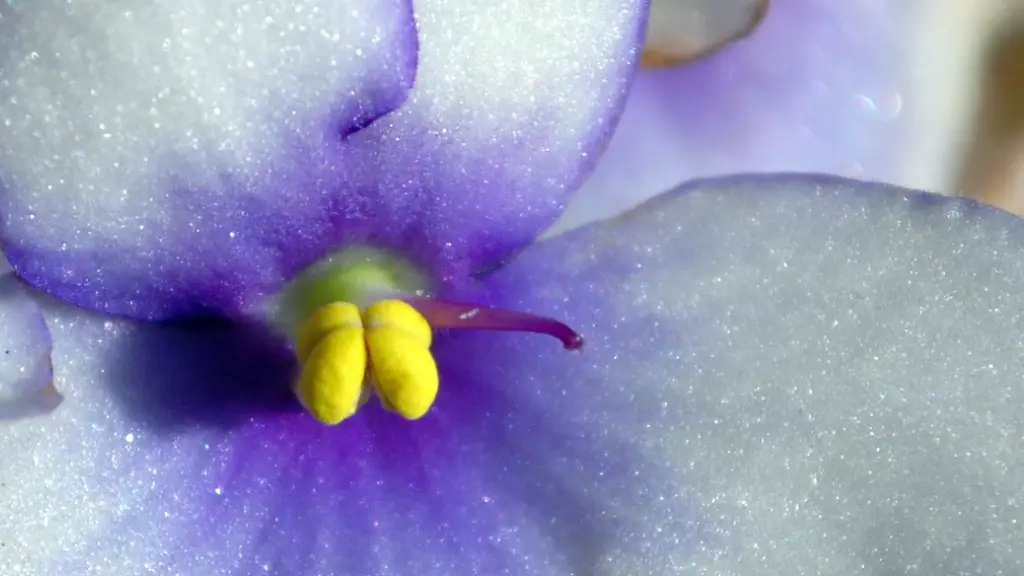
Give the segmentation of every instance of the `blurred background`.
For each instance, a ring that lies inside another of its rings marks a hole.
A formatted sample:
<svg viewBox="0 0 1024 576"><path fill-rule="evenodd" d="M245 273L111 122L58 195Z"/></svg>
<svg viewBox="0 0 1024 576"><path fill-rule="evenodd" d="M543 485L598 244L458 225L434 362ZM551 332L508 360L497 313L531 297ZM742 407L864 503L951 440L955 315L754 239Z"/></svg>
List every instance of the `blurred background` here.
<svg viewBox="0 0 1024 576"><path fill-rule="evenodd" d="M622 121L605 155L578 195L587 199L573 204L553 231L611 215L686 180L735 172L827 172L943 193L970 196L1018 214L1024 213L1024 180L1021 176L1024 130L1024 0L857 0L653 0L647 46Z"/></svg>

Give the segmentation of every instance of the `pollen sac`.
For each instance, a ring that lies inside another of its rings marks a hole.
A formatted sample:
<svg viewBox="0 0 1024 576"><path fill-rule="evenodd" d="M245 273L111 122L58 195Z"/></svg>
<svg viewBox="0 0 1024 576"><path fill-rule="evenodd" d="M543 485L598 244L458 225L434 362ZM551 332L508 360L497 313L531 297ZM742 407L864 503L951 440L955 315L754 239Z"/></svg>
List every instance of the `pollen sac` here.
<svg viewBox="0 0 1024 576"><path fill-rule="evenodd" d="M317 309L307 320L298 336L295 348L296 356L301 364L305 364L310 354L320 341L333 331L348 328L357 328L362 335L362 321L360 309L353 304L346 302L333 302Z"/></svg>
<svg viewBox="0 0 1024 576"><path fill-rule="evenodd" d="M303 331L296 346L296 353L303 366L302 372L294 388L298 399L312 416L324 424L335 425L353 415L365 401L368 396L364 387L367 362L367 356L363 330L358 308L349 304L338 306L333 305L324 307L311 317Z"/></svg>
<svg viewBox="0 0 1024 576"><path fill-rule="evenodd" d="M383 406L409 420L419 419L427 413L437 396L439 381L437 366L429 349L432 341L431 327L423 316L414 308L405 302L394 300L384 300L371 305L364 315L366 326L366 343L369 353L370 375Z"/></svg>

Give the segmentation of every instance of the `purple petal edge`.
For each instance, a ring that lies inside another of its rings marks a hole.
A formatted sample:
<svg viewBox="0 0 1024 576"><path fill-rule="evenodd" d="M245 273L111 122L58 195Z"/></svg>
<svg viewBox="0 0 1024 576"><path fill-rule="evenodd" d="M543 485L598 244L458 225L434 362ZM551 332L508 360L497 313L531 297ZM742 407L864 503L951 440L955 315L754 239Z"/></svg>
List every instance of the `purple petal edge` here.
<svg viewBox="0 0 1024 576"><path fill-rule="evenodd" d="M0 206L5 250L11 265L26 282L64 301L109 313L151 319L242 313L253 293L262 293L259 281L273 271L273 265L236 249L237 243L214 237L221 227L250 233L246 239L270 252L288 252L283 246L300 242L301 225L281 235L272 222L257 231L253 222L263 224L293 210L296 203L280 190L289 176L281 159L293 153L316 162L336 162L336 153L345 143L406 103L416 80L420 43L411 0L367 0L357 14L355 4L350 19L369 22L364 36L354 38L335 55L318 56L304 43L299 55L282 53L279 67L266 70L264 84L277 90L257 90L249 101L275 107L244 118L242 126L229 126L227 137L236 136L235 131L251 131L238 138L262 139L251 127L260 124L281 141L268 151L259 147L266 142L222 142L224 148L252 146L256 151L240 171L237 166L220 166L209 150L197 150L199 162L188 148L194 144L161 141L162 133L104 147L104 142L82 142L68 153L60 135L78 128L84 139L87 131L72 123L78 109L52 114L21 110L27 98L13 88L24 75L27 87L45 87L54 69L79 70L62 45L38 44L35 38L5 32L35 23L56 28L78 26L92 34L97 16L71 10L46 19L57 2L0 6L0 54L10 54L8 61L0 58L0 73L13 79L0 90L0 117L26 119L0 126L0 154ZM36 163L16 153L30 148L45 156L74 155L97 171L117 171L125 159L119 157L104 166L104 155L116 154L127 148L128 160L158 167L158 183L126 188L126 202L142 206L165 203L164 214L108 214L102 209L74 205L91 194L103 195L103 187L89 188L89 171L69 176L54 169L49 185L30 187ZM319 83L307 93L287 82L289 61L307 66L310 60L329 62L339 70L355 65L355 77L332 81L356 83L326 95ZM124 113L107 111L108 123L139 123L133 112L135 92L107 94L102 86L89 94L126 100ZM308 9L288 16L311 28L305 33L323 35L331 31L314 28L330 20ZM110 229L98 230L84 215L136 221L110 236ZM67 83L44 91L58 101L80 101ZM186 74L188 80L222 72L199 60ZM42 55L29 66L18 66L18 55L29 49ZM49 199L46 187L64 187L51 196L80 194L69 201ZM165 47L187 42L188 34L166 38ZM182 256L202 254L205 263L185 262ZM124 73L151 81L144 68ZM248 89L246 77L226 88ZM307 219L324 217L321 207L306 214ZM265 27L284 26L268 16ZM322 98L330 98L329 110L320 108ZM329 151L310 148L312 142L328 147ZM195 80L201 89L211 90L209 83ZM182 250L167 249L180 239ZM118 35L115 19L108 33ZM218 115L221 109L210 109L203 114ZM83 43L96 40L85 33ZM108 237L93 244L88 239ZM201 122L196 129L210 128Z"/></svg>
<svg viewBox="0 0 1024 576"><path fill-rule="evenodd" d="M166 181L174 209L140 216L129 213L113 233L85 220L74 224L79 213L67 207L30 211L31 195L17 186L17 180L0 171L7 191L0 197L5 237L13 265L26 280L65 301L102 312L150 320L209 315L243 316L297 273L335 249L361 242L396 251L439 279L459 277L503 261L531 242L558 217L566 200L594 166L614 128L636 66L645 20L643 0L607 0L600 14L579 27L603 60L587 59L589 51L564 42L556 48L567 52L569 64L552 68L550 81L533 83L539 94L515 93L506 114L500 89L483 95L497 101L495 106L454 105L451 86L430 86L442 80L479 97L491 77L459 43L421 48L414 97L383 119L337 140L310 142L297 138L276 148L279 156L217 177L214 187L194 186L187 161L172 165ZM478 26L478 14L494 20L508 9L478 7L467 13L429 2L416 6L417 25L428 39L446 33L470 35L485 50L495 49ZM543 65L545 59L531 53L536 62L511 59L496 64L515 70ZM565 113L563 101L580 100L575 115ZM537 32L567 24L533 21ZM420 74L427 65L433 66L432 74ZM546 34L553 41L566 35Z"/></svg>

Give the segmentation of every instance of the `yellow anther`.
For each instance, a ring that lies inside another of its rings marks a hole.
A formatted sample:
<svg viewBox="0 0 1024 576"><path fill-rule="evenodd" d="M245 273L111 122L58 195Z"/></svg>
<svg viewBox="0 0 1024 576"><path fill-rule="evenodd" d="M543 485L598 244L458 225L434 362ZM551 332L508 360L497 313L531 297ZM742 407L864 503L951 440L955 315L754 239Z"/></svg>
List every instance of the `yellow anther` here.
<svg viewBox="0 0 1024 576"><path fill-rule="evenodd" d="M297 338L296 355L302 365L302 373L294 388L301 403L319 421L333 426L354 414L367 398L367 370L384 407L408 419L418 419L426 414L436 398L438 387L438 371L429 348L432 342L432 330L425 318L409 304L396 300L383 300L372 305L363 313L352 303L336 302L322 307L312 314Z"/></svg>
<svg viewBox="0 0 1024 576"><path fill-rule="evenodd" d="M439 380L437 367L429 348L432 341L432 331L430 325L420 313L407 303L395 300L384 300L371 305L365 312L366 340L369 355L370 375L384 406L410 420L418 419L426 414L436 398Z"/></svg>
<svg viewBox="0 0 1024 576"><path fill-rule="evenodd" d="M349 303L332 303L317 310L306 323L297 339L296 354L302 367L302 373L294 388L302 405L319 421L332 426L351 416L365 400L364 387L367 359L363 328L359 308Z"/></svg>
<svg viewBox="0 0 1024 576"><path fill-rule="evenodd" d="M412 305L400 300L382 300L371 305L365 310L364 323L368 330L379 327L394 327L401 328L424 347L429 348L432 343L432 328L425 318Z"/></svg>
<svg viewBox="0 0 1024 576"><path fill-rule="evenodd" d="M318 309L309 318L298 336L296 344L296 355L300 364L305 364L310 354L319 342L326 336L333 331L345 328L359 328L360 342L362 337L362 321L359 308L351 303L343 302L334 302Z"/></svg>

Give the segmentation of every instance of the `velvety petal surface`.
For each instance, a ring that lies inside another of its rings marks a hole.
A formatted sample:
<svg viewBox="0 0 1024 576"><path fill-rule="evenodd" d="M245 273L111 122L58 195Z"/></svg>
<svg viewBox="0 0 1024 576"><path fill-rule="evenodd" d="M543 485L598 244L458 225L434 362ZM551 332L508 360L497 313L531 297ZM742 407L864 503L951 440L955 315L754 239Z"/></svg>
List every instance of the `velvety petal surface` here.
<svg viewBox="0 0 1024 576"><path fill-rule="evenodd" d="M608 138L636 60L646 12L640 0L556 2L545 0L490 3L432 0L411 4L402 0L335 3L311 0L286 4L105 1L81 8L57 2L8 3L0 13L0 174L5 250L20 275L50 293L81 306L143 318L165 318L206 312L237 314L280 286L283 280L345 242L367 240L404 249L440 275L493 262L528 242L559 215L562 201L578 185Z"/></svg>
<svg viewBox="0 0 1024 576"><path fill-rule="evenodd" d="M72 399L51 419L31 421L0 438L7 464L0 562L25 574L179 572L210 574L757 574L991 574L1019 572L1024 545L1019 382L1024 318L1016 301L1024 275L1024 223L1013 216L966 201L832 178L777 176L707 181L669 193L620 218L534 245L480 287L498 304L565 319L589 339L582 353L568 354L550 338L502 333L440 334L435 349L443 379L437 408L422 421L406 424L372 406L350 423L326 431L280 402L290 366L279 349L223 327L142 328L59 306L48 306L56 343L56 365Z"/></svg>
<svg viewBox="0 0 1024 576"><path fill-rule="evenodd" d="M581 422L604 427L673 469L677 484L672 499L692 505L688 519L701 538L669 546L660 527L678 519L646 506L644 489L626 490L629 473L622 473L619 493L649 528L637 538L650 543L658 556L616 559L608 571L617 574L858 575L1007 574L1024 570L1024 474L1021 385L1024 316L1019 297L1024 280L1024 220L971 201L828 177L754 176L699 182L654 199L617 219L538 244L489 282L489 289L508 295L507 304L565 318L588 337L589 346L578 361L553 353L540 342L467 339L459 352L467 357L497 359L479 372L515 374L521 385L505 389L576 399L576 405L554 401ZM618 412L630 412L640 423L589 409L591 399L631 398Z"/></svg>
<svg viewBox="0 0 1024 576"><path fill-rule="evenodd" d="M409 575L595 573L605 558L626 549L660 558L662 551L630 537L645 528L632 519L626 506L637 503L675 510L670 476L658 474L659 464L632 450L633 439L580 418L607 413L607 424L632 427L623 411L631 406L628 395L564 388L557 381L522 380L497 358L465 358L460 340L438 343L443 386L437 407L422 421L406 422L372 404L350 422L328 430L300 411L287 392L291 366L279 343L261 341L245 331L215 326L163 328L112 321L57 304L48 307L58 346L55 362L70 398L54 418L30 420L0 436L0 450L8 467L0 500L7 514L0 521L0 562L22 574L67 573L139 574L147 571L217 575ZM665 527L682 536L688 516L681 514ZM575 366L585 366L586 357L561 352ZM540 350L561 349L557 342L543 340ZM517 346L500 334L497 341Z"/></svg>
<svg viewBox="0 0 1024 576"><path fill-rule="evenodd" d="M61 403L62 397L55 387L51 362L51 337L41 310L24 288L8 264L0 258L0 352L0 423L4 424L50 413Z"/></svg>
<svg viewBox="0 0 1024 576"><path fill-rule="evenodd" d="M896 176L911 151L899 147L908 130L904 123L904 91L920 83L915 73L930 78L941 73L940 67L914 68L909 55L916 46L912 17L939 11L931 3L925 11L918 3L871 0L840 2L808 0L773 0L756 29L749 35L704 58L668 68L644 68L639 71L616 133L596 170L580 190L557 226L561 230L617 213L689 179L742 172L809 171L901 182ZM729 18L738 19L751 2L676 2L675 10L652 8L651 29L674 28L684 4L692 5L690 22L709 21L698 28L705 31L724 30ZM946 92L916 95L913 106L925 106ZM700 36L692 29L679 30L679 41ZM658 24L659 13L668 23Z"/></svg>

